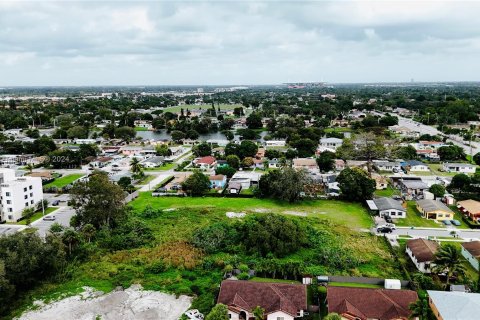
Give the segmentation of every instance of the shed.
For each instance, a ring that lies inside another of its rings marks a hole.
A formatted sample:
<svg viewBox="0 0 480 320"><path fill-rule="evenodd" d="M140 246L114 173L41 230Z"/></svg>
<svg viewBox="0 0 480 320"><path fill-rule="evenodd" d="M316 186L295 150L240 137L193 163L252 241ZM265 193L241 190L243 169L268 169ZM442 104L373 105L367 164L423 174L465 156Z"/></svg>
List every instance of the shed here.
<svg viewBox="0 0 480 320"><path fill-rule="evenodd" d="M398 290L401 289L401 281L397 279L385 279L384 286L385 290L386 289Z"/></svg>

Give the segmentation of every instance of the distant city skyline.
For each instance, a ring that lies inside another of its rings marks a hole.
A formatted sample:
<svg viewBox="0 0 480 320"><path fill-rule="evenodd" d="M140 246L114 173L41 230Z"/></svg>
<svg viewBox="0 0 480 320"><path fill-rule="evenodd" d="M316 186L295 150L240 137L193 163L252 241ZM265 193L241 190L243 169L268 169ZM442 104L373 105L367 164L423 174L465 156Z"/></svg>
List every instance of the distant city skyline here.
<svg viewBox="0 0 480 320"><path fill-rule="evenodd" d="M315 1L262 1L169 1L165 2L89 1L46 2L42 1L0 1L0 87L19 86L132 86L183 85L199 86L216 85L271 85L293 82L360 83L403 82L454 82L477 81L480 73L480 20L477 16L480 11L480 2L466 1Z"/></svg>

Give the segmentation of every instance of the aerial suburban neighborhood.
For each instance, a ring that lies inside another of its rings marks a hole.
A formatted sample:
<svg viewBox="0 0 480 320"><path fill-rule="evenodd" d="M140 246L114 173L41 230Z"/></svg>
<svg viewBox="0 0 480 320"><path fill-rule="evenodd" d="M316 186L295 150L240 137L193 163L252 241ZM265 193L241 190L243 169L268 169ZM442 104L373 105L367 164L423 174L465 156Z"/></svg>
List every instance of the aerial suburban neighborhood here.
<svg viewBox="0 0 480 320"><path fill-rule="evenodd" d="M425 1L242 1L5 1L0 1L0 307L0 320L480 320L480 161L479 2Z"/></svg>

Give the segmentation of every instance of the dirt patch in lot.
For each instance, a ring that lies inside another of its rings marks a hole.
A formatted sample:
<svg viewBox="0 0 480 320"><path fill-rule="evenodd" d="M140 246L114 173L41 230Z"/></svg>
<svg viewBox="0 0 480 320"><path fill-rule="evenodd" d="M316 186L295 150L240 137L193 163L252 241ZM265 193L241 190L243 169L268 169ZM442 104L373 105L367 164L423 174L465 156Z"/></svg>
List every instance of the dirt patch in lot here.
<svg viewBox="0 0 480 320"><path fill-rule="evenodd" d="M159 292L142 290L141 286L134 285L125 290L117 290L107 294L92 290L91 288L86 288L84 293L51 303L45 305L41 302L34 303L40 308L25 313L18 319L23 320L82 319L123 320L151 320L155 319L170 320L177 320L191 306L191 298L187 296L180 296L177 298L173 295Z"/></svg>
<svg viewBox="0 0 480 320"><path fill-rule="evenodd" d="M283 211L284 214L299 216L307 216L307 213L306 212L296 211L286 210L288 211Z"/></svg>

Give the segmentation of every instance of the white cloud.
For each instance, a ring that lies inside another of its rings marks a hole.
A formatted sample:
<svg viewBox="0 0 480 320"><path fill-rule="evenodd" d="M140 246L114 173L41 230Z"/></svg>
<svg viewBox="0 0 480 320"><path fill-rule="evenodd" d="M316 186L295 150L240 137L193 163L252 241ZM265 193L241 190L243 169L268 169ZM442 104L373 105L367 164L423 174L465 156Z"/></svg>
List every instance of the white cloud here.
<svg viewBox="0 0 480 320"><path fill-rule="evenodd" d="M238 1L216 2L94 2L7 2L0 1L0 71L8 72L9 76L0 79L0 85L182 84L237 83L277 83L300 80L337 82L423 80L474 80L480 69L477 59L480 53L480 21L476 16L480 9L480 2L403 1L265 2Z"/></svg>

